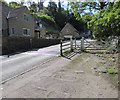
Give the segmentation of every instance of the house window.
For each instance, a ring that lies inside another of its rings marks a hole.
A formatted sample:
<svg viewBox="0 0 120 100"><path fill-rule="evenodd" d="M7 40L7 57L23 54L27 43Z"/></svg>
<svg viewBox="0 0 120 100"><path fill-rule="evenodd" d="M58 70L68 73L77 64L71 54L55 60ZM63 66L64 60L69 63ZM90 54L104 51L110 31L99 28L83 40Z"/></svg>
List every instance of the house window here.
<svg viewBox="0 0 120 100"><path fill-rule="evenodd" d="M27 29L24 28L23 31L23 35L27 35Z"/></svg>
<svg viewBox="0 0 120 100"><path fill-rule="evenodd" d="M30 29L27 29L27 33L30 37L31 33Z"/></svg>
<svg viewBox="0 0 120 100"><path fill-rule="evenodd" d="M11 30L12 35L13 34L15 34L15 29L13 27Z"/></svg>
<svg viewBox="0 0 120 100"><path fill-rule="evenodd" d="M30 36L30 29L23 28L23 35L28 36Z"/></svg>
<svg viewBox="0 0 120 100"><path fill-rule="evenodd" d="M28 21L28 15L26 14L24 14L24 20L27 21Z"/></svg>

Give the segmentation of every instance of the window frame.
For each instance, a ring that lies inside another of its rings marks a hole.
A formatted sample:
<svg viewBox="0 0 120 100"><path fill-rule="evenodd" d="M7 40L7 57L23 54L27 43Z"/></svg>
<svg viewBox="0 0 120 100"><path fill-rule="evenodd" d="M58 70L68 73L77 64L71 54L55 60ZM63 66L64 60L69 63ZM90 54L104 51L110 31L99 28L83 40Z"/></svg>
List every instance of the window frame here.
<svg viewBox="0 0 120 100"><path fill-rule="evenodd" d="M11 28L11 33L12 35L15 34L15 28Z"/></svg>
<svg viewBox="0 0 120 100"><path fill-rule="evenodd" d="M22 28L22 34L25 36L31 36L31 30L26 28Z"/></svg>
<svg viewBox="0 0 120 100"><path fill-rule="evenodd" d="M27 35L30 36L31 34L31 30L29 29L27 29Z"/></svg>
<svg viewBox="0 0 120 100"><path fill-rule="evenodd" d="M28 23L29 19L29 18L27 14L25 13L24 12L23 17L24 21L27 21Z"/></svg>

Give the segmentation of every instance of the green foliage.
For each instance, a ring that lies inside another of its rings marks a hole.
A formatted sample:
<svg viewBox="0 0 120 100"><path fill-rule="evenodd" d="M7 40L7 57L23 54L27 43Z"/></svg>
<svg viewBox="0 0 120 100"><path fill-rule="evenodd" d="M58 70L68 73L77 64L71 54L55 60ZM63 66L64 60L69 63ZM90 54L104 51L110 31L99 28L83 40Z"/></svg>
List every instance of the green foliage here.
<svg viewBox="0 0 120 100"><path fill-rule="evenodd" d="M67 55L71 53L72 51L69 49L67 49L63 51L63 55ZM58 56L57 54L57 57L61 57L60 53Z"/></svg>
<svg viewBox="0 0 120 100"><path fill-rule="evenodd" d="M74 13L74 15L78 18L76 19L80 19L80 15L87 14L91 15L92 14L97 11L106 7L108 3L104 2L72 2L70 3L71 7L70 11Z"/></svg>
<svg viewBox="0 0 120 100"><path fill-rule="evenodd" d="M106 64L106 62L100 62L101 66L102 65Z"/></svg>
<svg viewBox="0 0 120 100"><path fill-rule="evenodd" d="M0 0L2 2L7 5L9 4L4 0Z"/></svg>
<svg viewBox="0 0 120 100"><path fill-rule="evenodd" d="M54 2L49 2L49 3L47 8L49 12L48 13L49 16L55 17L57 13L57 4Z"/></svg>
<svg viewBox="0 0 120 100"><path fill-rule="evenodd" d="M57 5L55 2L49 2L47 9L48 10L47 15L51 16L55 21L57 25L59 28L60 29L62 29L64 27L65 23L69 17L68 18L68 13L64 10L65 9L61 7L61 3L58 3L58 8Z"/></svg>
<svg viewBox="0 0 120 100"><path fill-rule="evenodd" d="M118 72L116 69L111 66L108 70L108 73L111 74L117 74Z"/></svg>
<svg viewBox="0 0 120 100"><path fill-rule="evenodd" d="M37 4L35 2L31 2L30 6L28 7L31 13L33 14L37 12Z"/></svg>
<svg viewBox="0 0 120 100"><path fill-rule="evenodd" d="M34 8L30 7L28 8L31 13L31 14L35 14L35 12L36 12Z"/></svg>
<svg viewBox="0 0 120 100"><path fill-rule="evenodd" d="M48 12L47 8L44 8L39 11L38 12L39 15L48 15L49 10Z"/></svg>
<svg viewBox="0 0 120 100"><path fill-rule="evenodd" d="M51 27L47 27L46 29L46 33L54 34L58 34L59 32L60 31L55 28Z"/></svg>
<svg viewBox="0 0 120 100"><path fill-rule="evenodd" d="M107 73L109 71L105 70L100 71L103 73Z"/></svg>
<svg viewBox="0 0 120 100"><path fill-rule="evenodd" d="M109 6L105 9L100 10L98 13L99 14L96 14L92 15L92 20L89 22L88 23L89 28L91 29L96 37L104 37L102 38L114 35L118 35L120 31L120 8L118 5L120 5L120 2L115 2L113 6L114 7Z"/></svg>
<svg viewBox="0 0 120 100"><path fill-rule="evenodd" d="M86 22L90 21L91 19L92 21L92 16L90 14L86 13L83 15L82 14L82 19Z"/></svg>
<svg viewBox="0 0 120 100"><path fill-rule="evenodd" d="M108 69L100 71L103 73L116 74L119 72L113 67L111 65Z"/></svg>
<svg viewBox="0 0 120 100"><path fill-rule="evenodd" d="M54 26L55 22L56 23L53 17L48 15L47 13L50 12L45 8L44 8L36 12L36 8L34 8L34 5L33 7L29 7L29 11L30 10L32 14L36 14L39 18L39 20L41 20L49 24Z"/></svg>
<svg viewBox="0 0 120 100"><path fill-rule="evenodd" d="M86 23L83 22L81 16L79 16L79 13L75 13L75 14L70 12L69 10L69 6L67 10L64 9L62 2L58 2L58 6L56 3L57 2L49 2L48 6L46 7L41 7L41 5L40 5L42 2L35 3L35 2L28 0L28 8L31 13L31 14L35 15L34 14L38 16L40 18L38 19L46 23L46 24L50 24L46 26L50 27L49 26L49 25L55 28L56 29L48 29L49 32L58 33L58 29L60 31L66 24L67 23L69 22L70 23L79 31L84 31L84 27L86 27ZM9 5L10 6L16 8L23 6L21 3L14 2L10 2Z"/></svg>
<svg viewBox="0 0 120 100"><path fill-rule="evenodd" d="M9 2L9 6L14 8L18 8L23 6L22 5L16 2Z"/></svg>
<svg viewBox="0 0 120 100"><path fill-rule="evenodd" d="M67 49L63 51L63 55L66 55L72 52L71 49Z"/></svg>
<svg viewBox="0 0 120 100"><path fill-rule="evenodd" d="M109 57L108 59L109 61L113 61L113 62L117 60L117 59L113 57Z"/></svg>
<svg viewBox="0 0 120 100"><path fill-rule="evenodd" d="M55 56L60 57L62 56L59 54Z"/></svg>
<svg viewBox="0 0 120 100"><path fill-rule="evenodd" d="M116 2L101 2L97 1L99 2L72 2L70 3L71 7L70 11L74 13L74 17L75 16L77 20L81 20L81 19L85 22L86 22L89 29L93 32L94 36L98 38L99 37L105 38L106 37L113 35L118 35L120 31L120 5L120 1Z"/></svg>
<svg viewBox="0 0 120 100"><path fill-rule="evenodd" d="M41 15L38 13L37 12L38 17L39 17L44 20L45 19L50 21L54 23L55 22L53 18L51 16L45 15Z"/></svg>

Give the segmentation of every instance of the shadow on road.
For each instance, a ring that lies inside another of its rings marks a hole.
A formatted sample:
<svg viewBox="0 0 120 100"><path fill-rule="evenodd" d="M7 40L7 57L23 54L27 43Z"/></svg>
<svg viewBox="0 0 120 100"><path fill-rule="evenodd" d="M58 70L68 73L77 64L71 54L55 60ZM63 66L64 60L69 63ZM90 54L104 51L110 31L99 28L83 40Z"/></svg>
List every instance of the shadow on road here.
<svg viewBox="0 0 120 100"><path fill-rule="evenodd" d="M63 55L62 57L66 58L70 60L71 60L71 58L75 56L77 53L76 52L72 52L67 55Z"/></svg>

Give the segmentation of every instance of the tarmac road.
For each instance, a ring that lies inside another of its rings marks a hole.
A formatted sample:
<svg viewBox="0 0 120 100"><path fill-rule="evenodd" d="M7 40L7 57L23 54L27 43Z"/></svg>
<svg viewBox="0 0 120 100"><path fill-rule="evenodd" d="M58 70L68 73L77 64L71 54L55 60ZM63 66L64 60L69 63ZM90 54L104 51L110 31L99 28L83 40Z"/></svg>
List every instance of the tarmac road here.
<svg viewBox="0 0 120 100"><path fill-rule="evenodd" d="M25 71L36 66L37 66L46 61L52 57L60 53L59 50L60 45L55 45L53 46L47 47L35 50L33 50L17 54L9 56L9 58L7 55L3 56L1 56L1 60L0 65L2 66L0 66L1 68L0 69L3 69L1 70L2 72L2 77L0 75L0 80L2 79L2 82L16 75L20 74L20 73Z"/></svg>
<svg viewBox="0 0 120 100"><path fill-rule="evenodd" d="M2 82L21 73L29 69L39 65L45 62L49 59L53 57L58 54L60 54L60 44L56 45L43 48L31 50L31 51L24 52L12 55L8 57L7 55L1 56L0 57L1 60L0 65L1 65L0 68L0 73L2 73L2 75L0 75L0 82ZM77 45L79 45L80 47L81 42L79 41L77 41ZM87 40L90 41L92 40Z"/></svg>

